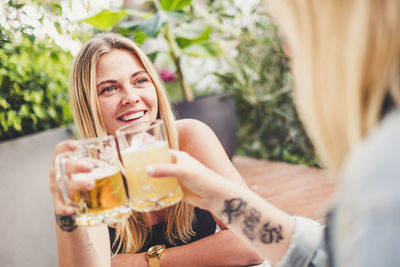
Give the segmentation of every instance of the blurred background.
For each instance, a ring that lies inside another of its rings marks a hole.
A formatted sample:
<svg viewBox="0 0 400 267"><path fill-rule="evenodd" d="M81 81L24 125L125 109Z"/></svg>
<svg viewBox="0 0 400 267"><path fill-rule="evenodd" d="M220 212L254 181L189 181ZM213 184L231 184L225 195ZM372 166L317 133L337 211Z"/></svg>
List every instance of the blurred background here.
<svg viewBox="0 0 400 267"><path fill-rule="evenodd" d="M318 166L313 149L299 121L292 100L292 83L288 59L282 51L276 27L266 15L262 1L250 0L125 0L121 1L87 0L52 1L48 0L0 0L0 142L12 141L20 137L59 127L71 127L72 119L68 102L68 82L70 69L73 58L83 43L95 34L104 31L117 32L134 40L139 44L154 63L173 103L184 102L190 104L194 100L212 95L221 94L233 100L235 107L236 139L235 154L257 158L314 166Z"/></svg>

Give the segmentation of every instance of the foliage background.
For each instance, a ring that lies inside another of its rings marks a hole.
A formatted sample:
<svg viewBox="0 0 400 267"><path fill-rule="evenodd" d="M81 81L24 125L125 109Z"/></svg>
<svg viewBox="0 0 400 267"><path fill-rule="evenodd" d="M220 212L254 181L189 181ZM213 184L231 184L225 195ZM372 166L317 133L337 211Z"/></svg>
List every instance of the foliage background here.
<svg viewBox="0 0 400 267"><path fill-rule="evenodd" d="M233 1L213 0L176 0L172 6L170 1L161 0L159 6L153 4L158 1L146 1L147 11L123 9L113 10L106 9L79 24L79 30L68 32L63 25L78 23L69 21L63 11L64 7L55 2L37 1L43 15L38 22L51 21L58 32L66 34L83 42L95 32L107 30L119 31L123 34L142 42L147 38L164 38L169 46L151 52L150 57L155 60L158 54L169 54L175 64L173 71L188 68L188 57L197 58L198 66L211 59L215 68L207 71L198 79L202 81L206 75L210 86L209 90L198 90L198 82L190 82L196 96L219 91L228 91L235 100L238 125L238 154L260 158L312 165L318 165L311 145L296 114L291 95L292 85L289 62L282 50L280 40L275 25L269 20L261 3L256 3L249 9L244 8ZM0 26L0 141L71 123L71 117L68 104L68 79L72 58L71 53L60 48L50 37L38 38L34 30L27 25L17 24L13 27ZM82 35L82 29L86 23L94 24L103 22L97 30L87 29ZM24 7L8 0L8 10L14 12ZM178 87L181 83L176 81L165 85ZM181 62L177 69L177 59L187 59ZM190 73L178 71L177 76ZM170 95L177 95L172 90Z"/></svg>
<svg viewBox="0 0 400 267"><path fill-rule="evenodd" d="M72 120L68 105L67 89L69 69L72 61L72 57L70 53L66 52L49 40L36 40L29 35L24 33L17 39L12 33L2 30L0 36L0 140L12 138L36 132L66 124Z"/></svg>

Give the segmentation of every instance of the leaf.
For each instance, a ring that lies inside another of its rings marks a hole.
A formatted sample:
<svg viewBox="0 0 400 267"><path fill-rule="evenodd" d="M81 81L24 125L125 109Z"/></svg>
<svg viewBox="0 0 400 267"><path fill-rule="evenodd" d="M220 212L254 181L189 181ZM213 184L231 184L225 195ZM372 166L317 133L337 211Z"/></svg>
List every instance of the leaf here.
<svg viewBox="0 0 400 267"><path fill-rule="evenodd" d="M54 25L57 31L60 35L62 35L62 31L61 26L59 22L55 22Z"/></svg>
<svg viewBox="0 0 400 267"><path fill-rule="evenodd" d="M178 11L159 11L160 16L167 22L176 23L183 23L189 19L188 15L185 13Z"/></svg>
<svg viewBox="0 0 400 267"><path fill-rule="evenodd" d="M212 41L208 41L206 42L198 43L191 45L183 50L184 53L191 56L205 58L216 58L220 57L224 55L224 50L220 47L219 43Z"/></svg>
<svg viewBox="0 0 400 267"><path fill-rule="evenodd" d="M210 33L211 28L209 26L202 24L187 23L183 23L177 27L172 28L171 30L174 34L175 36L191 40L197 39L201 37L206 38L208 38Z"/></svg>
<svg viewBox="0 0 400 267"><path fill-rule="evenodd" d="M157 13L149 19L144 21L136 22L124 22L119 25L119 27L127 29L134 31L140 31L147 35L151 37L156 38L158 32L161 27L164 23L165 22L162 18L159 13Z"/></svg>
<svg viewBox="0 0 400 267"><path fill-rule="evenodd" d="M172 11L180 10L187 6L191 4L192 0L161 0L160 3L163 10Z"/></svg>
<svg viewBox="0 0 400 267"><path fill-rule="evenodd" d="M156 51L152 52L148 54L147 53L147 57L151 60L149 61L154 62L159 52L160 51Z"/></svg>
<svg viewBox="0 0 400 267"><path fill-rule="evenodd" d="M43 107L38 105L34 105L32 108L36 116L40 118L41 119L43 119L45 117L45 113Z"/></svg>
<svg viewBox="0 0 400 267"><path fill-rule="evenodd" d="M128 16L128 12L126 10L122 10L118 12L116 12L106 9L104 9L99 13L95 15L85 19L83 21L89 24L90 24L97 29L105 31L116 25L123 19Z"/></svg>
<svg viewBox="0 0 400 267"><path fill-rule="evenodd" d="M183 24L178 27L173 28L172 31L177 37L176 40L178 44L182 49L187 47L193 44L201 42L208 41L210 36L211 28L211 27L205 25L187 24Z"/></svg>

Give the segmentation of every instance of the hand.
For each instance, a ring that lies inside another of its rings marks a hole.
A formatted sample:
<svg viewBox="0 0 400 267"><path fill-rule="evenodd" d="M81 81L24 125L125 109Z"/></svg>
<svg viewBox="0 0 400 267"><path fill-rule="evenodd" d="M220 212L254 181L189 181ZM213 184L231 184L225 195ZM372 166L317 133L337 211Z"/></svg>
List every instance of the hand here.
<svg viewBox="0 0 400 267"><path fill-rule="evenodd" d="M72 140L68 140L60 143L56 146L51 169L49 174L50 180L50 187L52 194L54 204L54 208L56 215L66 216L74 214L74 210L64 202L62 190L62 187L59 181L56 180L56 171L55 160L57 156L64 152L73 151L77 149L78 145L77 141ZM77 161L67 160L66 165L65 175L67 176L67 191L71 199L76 191L80 190L84 191L92 189L94 185L94 181L74 181L70 179L72 173L90 172L94 168L93 164L75 162Z"/></svg>
<svg viewBox="0 0 400 267"><path fill-rule="evenodd" d="M173 150L170 150L171 157L174 164L156 164L147 166L147 171L150 176L155 177L176 177L180 182L184 195L183 200L192 205L205 209L209 209L211 201L216 192L218 187L225 186L229 186L230 182L206 167L198 161L185 152Z"/></svg>

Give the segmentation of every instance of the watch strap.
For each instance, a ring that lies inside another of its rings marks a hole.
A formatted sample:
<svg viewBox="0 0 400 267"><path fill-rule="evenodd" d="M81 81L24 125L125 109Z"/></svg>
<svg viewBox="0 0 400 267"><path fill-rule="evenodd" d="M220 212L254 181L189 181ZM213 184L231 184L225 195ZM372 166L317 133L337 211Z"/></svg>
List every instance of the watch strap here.
<svg viewBox="0 0 400 267"><path fill-rule="evenodd" d="M160 267L160 263L158 257L148 257L148 259L149 267Z"/></svg>

